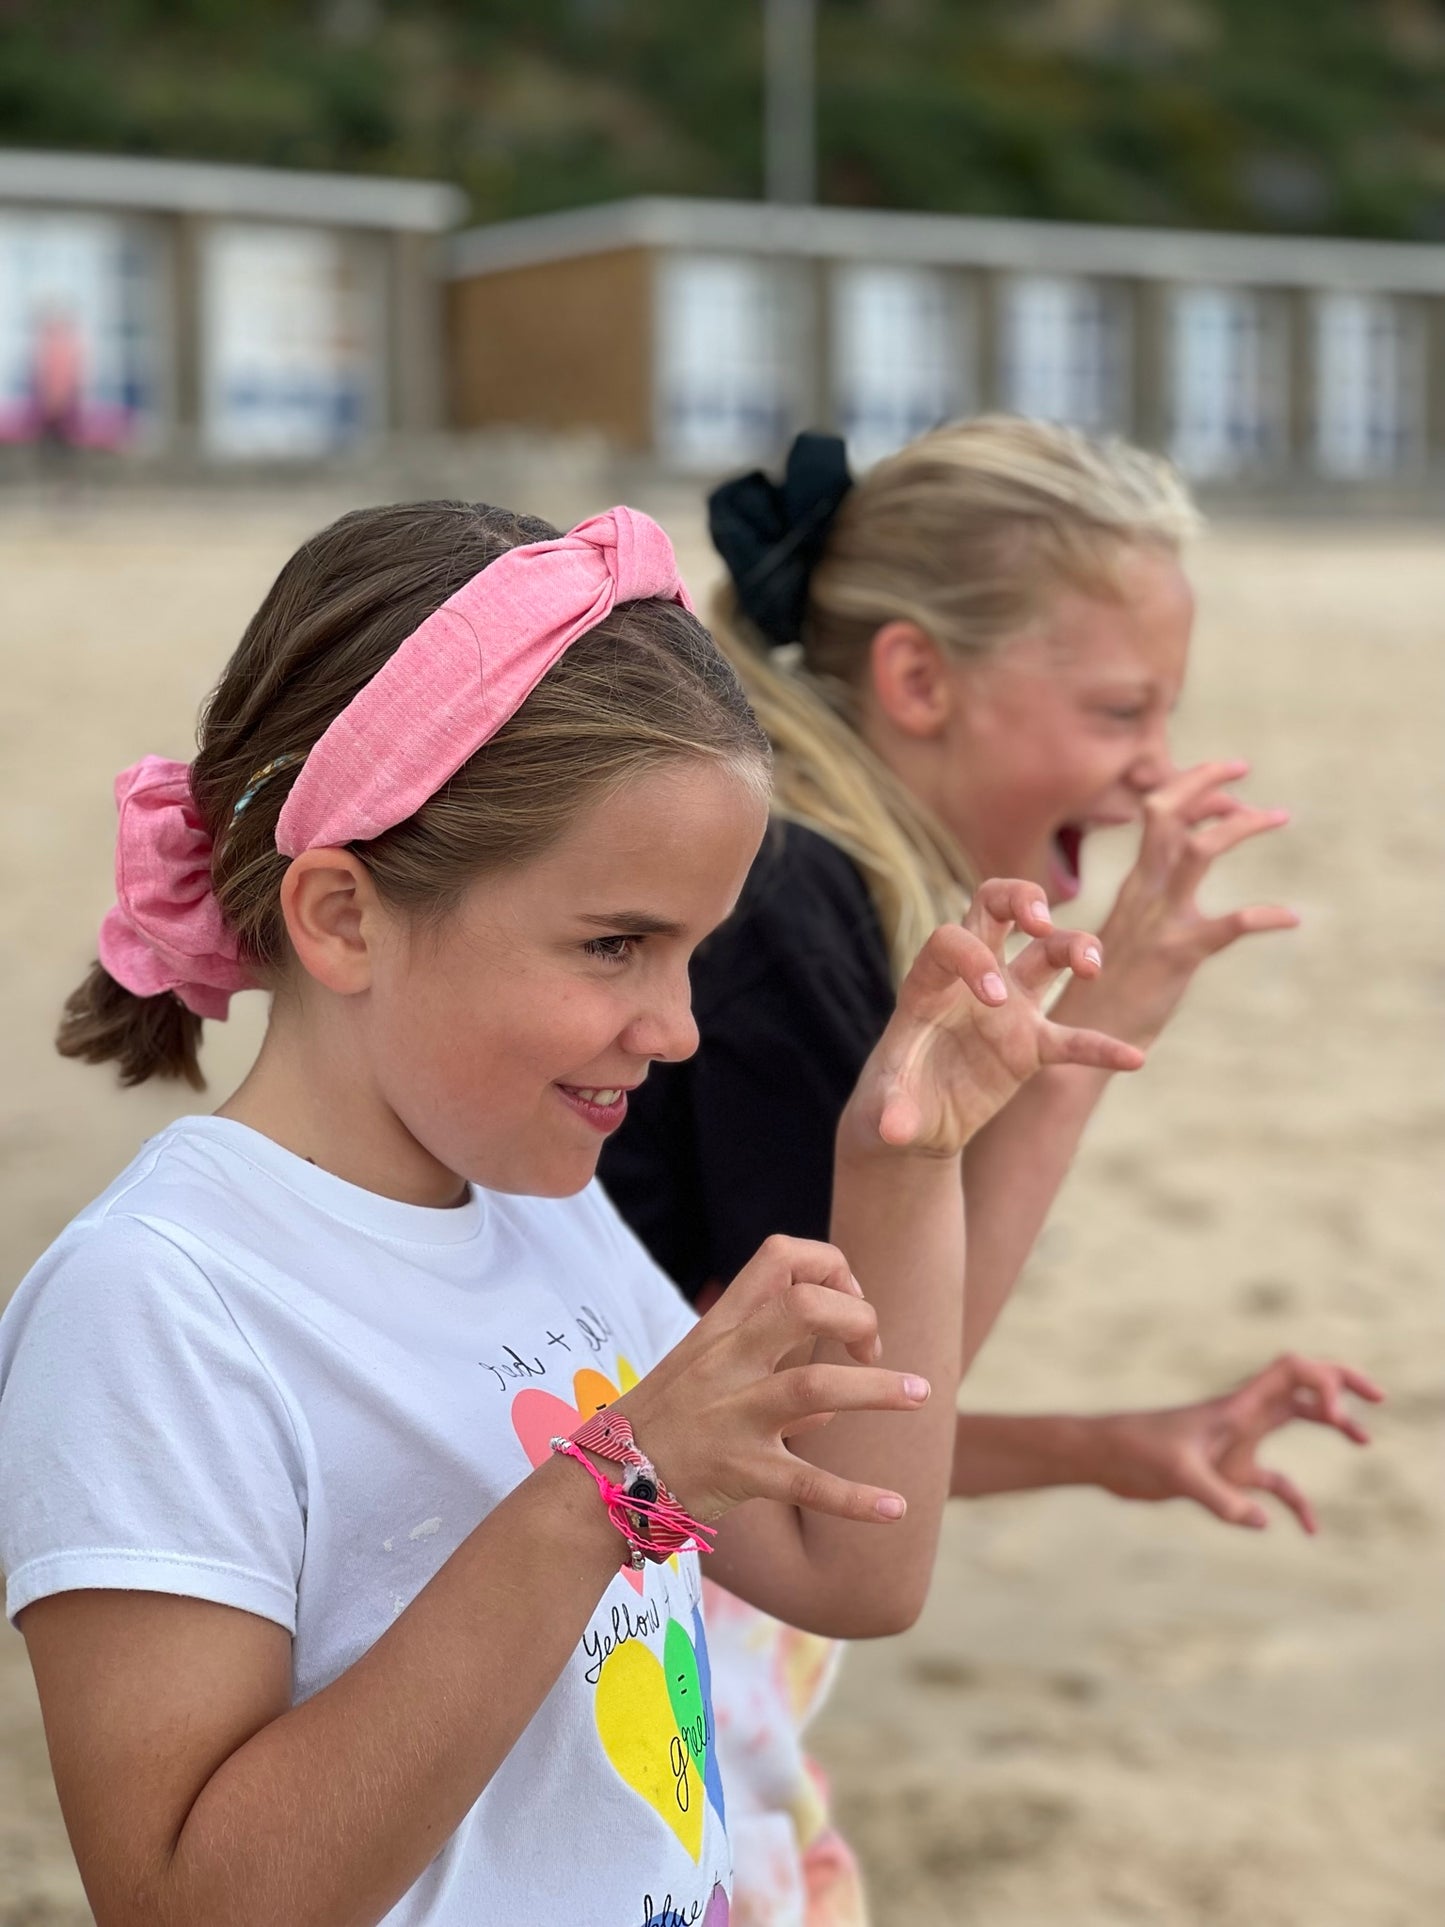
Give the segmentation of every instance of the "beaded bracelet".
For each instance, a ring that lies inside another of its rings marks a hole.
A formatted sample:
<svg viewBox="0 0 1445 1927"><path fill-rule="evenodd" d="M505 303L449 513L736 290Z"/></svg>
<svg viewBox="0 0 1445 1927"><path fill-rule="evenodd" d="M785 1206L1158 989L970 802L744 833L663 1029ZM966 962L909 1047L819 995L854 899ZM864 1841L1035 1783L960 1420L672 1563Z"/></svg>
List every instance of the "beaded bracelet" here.
<svg viewBox="0 0 1445 1927"><path fill-rule="evenodd" d="M611 1519L629 1547L628 1564L637 1571L648 1561L660 1563L680 1551L710 1552L714 1530L691 1517L660 1480L650 1460L637 1448L629 1422L621 1415L604 1411L595 1415L570 1438L554 1437L549 1441L552 1452L577 1460L595 1481ZM591 1462L588 1453L623 1465L623 1482L615 1484Z"/></svg>

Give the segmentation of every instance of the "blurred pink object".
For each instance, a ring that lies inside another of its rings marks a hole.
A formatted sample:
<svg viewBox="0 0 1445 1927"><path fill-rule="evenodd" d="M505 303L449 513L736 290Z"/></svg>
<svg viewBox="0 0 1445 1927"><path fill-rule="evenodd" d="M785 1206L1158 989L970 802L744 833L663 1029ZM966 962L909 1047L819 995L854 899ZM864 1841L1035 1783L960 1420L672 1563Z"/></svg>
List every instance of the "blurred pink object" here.
<svg viewBox="0 0 1445 1927"><path fill-rule="evenodd" d="M230 995L255 983L241 963L235 937L226 927L211 885L212 844L192 798L188 765L149 755L119 775L114 786L119 814L116 856L116 905L107 913L100 931L99 958L109 975L138 996L155 996L171 990L198 1017L224 1019L228 1013Z"/></svg>
<svg viewBox="0 0 1445 1927"><path fill-rule="evenodd" d="M39 326L33 373L35 398L43 431L71 433L79 415L82 393L82 349L79 331L71 318L61 313L44 316Z"/></svg>

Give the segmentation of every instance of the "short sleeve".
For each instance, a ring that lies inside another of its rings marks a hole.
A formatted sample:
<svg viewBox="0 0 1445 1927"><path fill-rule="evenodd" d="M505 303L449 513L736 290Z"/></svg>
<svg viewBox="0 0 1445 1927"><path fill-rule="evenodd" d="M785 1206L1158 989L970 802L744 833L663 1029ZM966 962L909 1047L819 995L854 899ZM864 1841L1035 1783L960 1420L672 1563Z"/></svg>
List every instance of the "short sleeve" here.
<svg viewBox="0 0 1445 1927"><path fill-rule="evenodd" d="M13 1620L30 1603L56 1592L87 1588L168 1592L237 1607L294 1629L305 1534L305 1487L301 1449L285 1402L206 1273L156 1226L138 1218L112 1217L76 1230L23 1285L7 1316L0 1365L0 1563L7 1576L6 1614Z"/></svg>
<svg viewBox="0 0 1445 1927"><path fill-rule="evenodd" d="M727 1283L772 1233L826 1239L831 1215L834 1142L839 1116L893 1008L894 994L882 935L863 878L842 852L812 832L789 825L764 848L735 917L702 947L693 965L694 1003L701 1039L696 1057L681 1065L654 1066L603 1160L600 1174L623 1216L688 1295L694 1298L711 1281Z"/></svg>

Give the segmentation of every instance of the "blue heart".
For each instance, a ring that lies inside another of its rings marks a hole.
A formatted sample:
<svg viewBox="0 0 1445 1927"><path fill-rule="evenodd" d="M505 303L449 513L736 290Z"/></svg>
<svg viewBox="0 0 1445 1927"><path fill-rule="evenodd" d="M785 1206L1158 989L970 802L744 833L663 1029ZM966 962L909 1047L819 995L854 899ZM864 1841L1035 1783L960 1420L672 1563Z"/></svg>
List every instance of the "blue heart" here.
<svg viewBox="0 0 1445 1927"><path fill-rule="evenodd" d="M693 1638L701 1695L712 1725L714 1742L716 1735L716 1716L713 1707L710 1662L701 1609L695 1606L693 1613ZM714 1743L708 1746L704 1781L706 1794L711 1800L725 1828L726 1818L717 1747Z"/></svg>

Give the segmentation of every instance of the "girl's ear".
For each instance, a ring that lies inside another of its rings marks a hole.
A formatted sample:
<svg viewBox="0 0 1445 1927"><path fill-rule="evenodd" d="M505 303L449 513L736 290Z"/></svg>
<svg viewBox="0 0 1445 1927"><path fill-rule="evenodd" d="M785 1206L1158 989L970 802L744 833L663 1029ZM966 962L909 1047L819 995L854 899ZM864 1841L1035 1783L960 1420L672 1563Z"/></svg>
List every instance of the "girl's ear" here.
<svg viewBox="0 0 1445 1927"><path fill-rule="evenodd" d="M944 652L928 633L911 621L898 620L887 623L875 633L869 647L869 675L873 700L880 714L900 733L915 738L931 738L943 733L956 697Z"/></svg>
<svg viewBox="0 0 1445 1927"><path fill-rule="evenodd" d="M321 847L304 852L293 860L281 884L280 901L290 941L303 968L321 985L344 996L370 988L374 963L373 944L378 933L379 902L373 882L364 865L347 850Z"/></svg>

